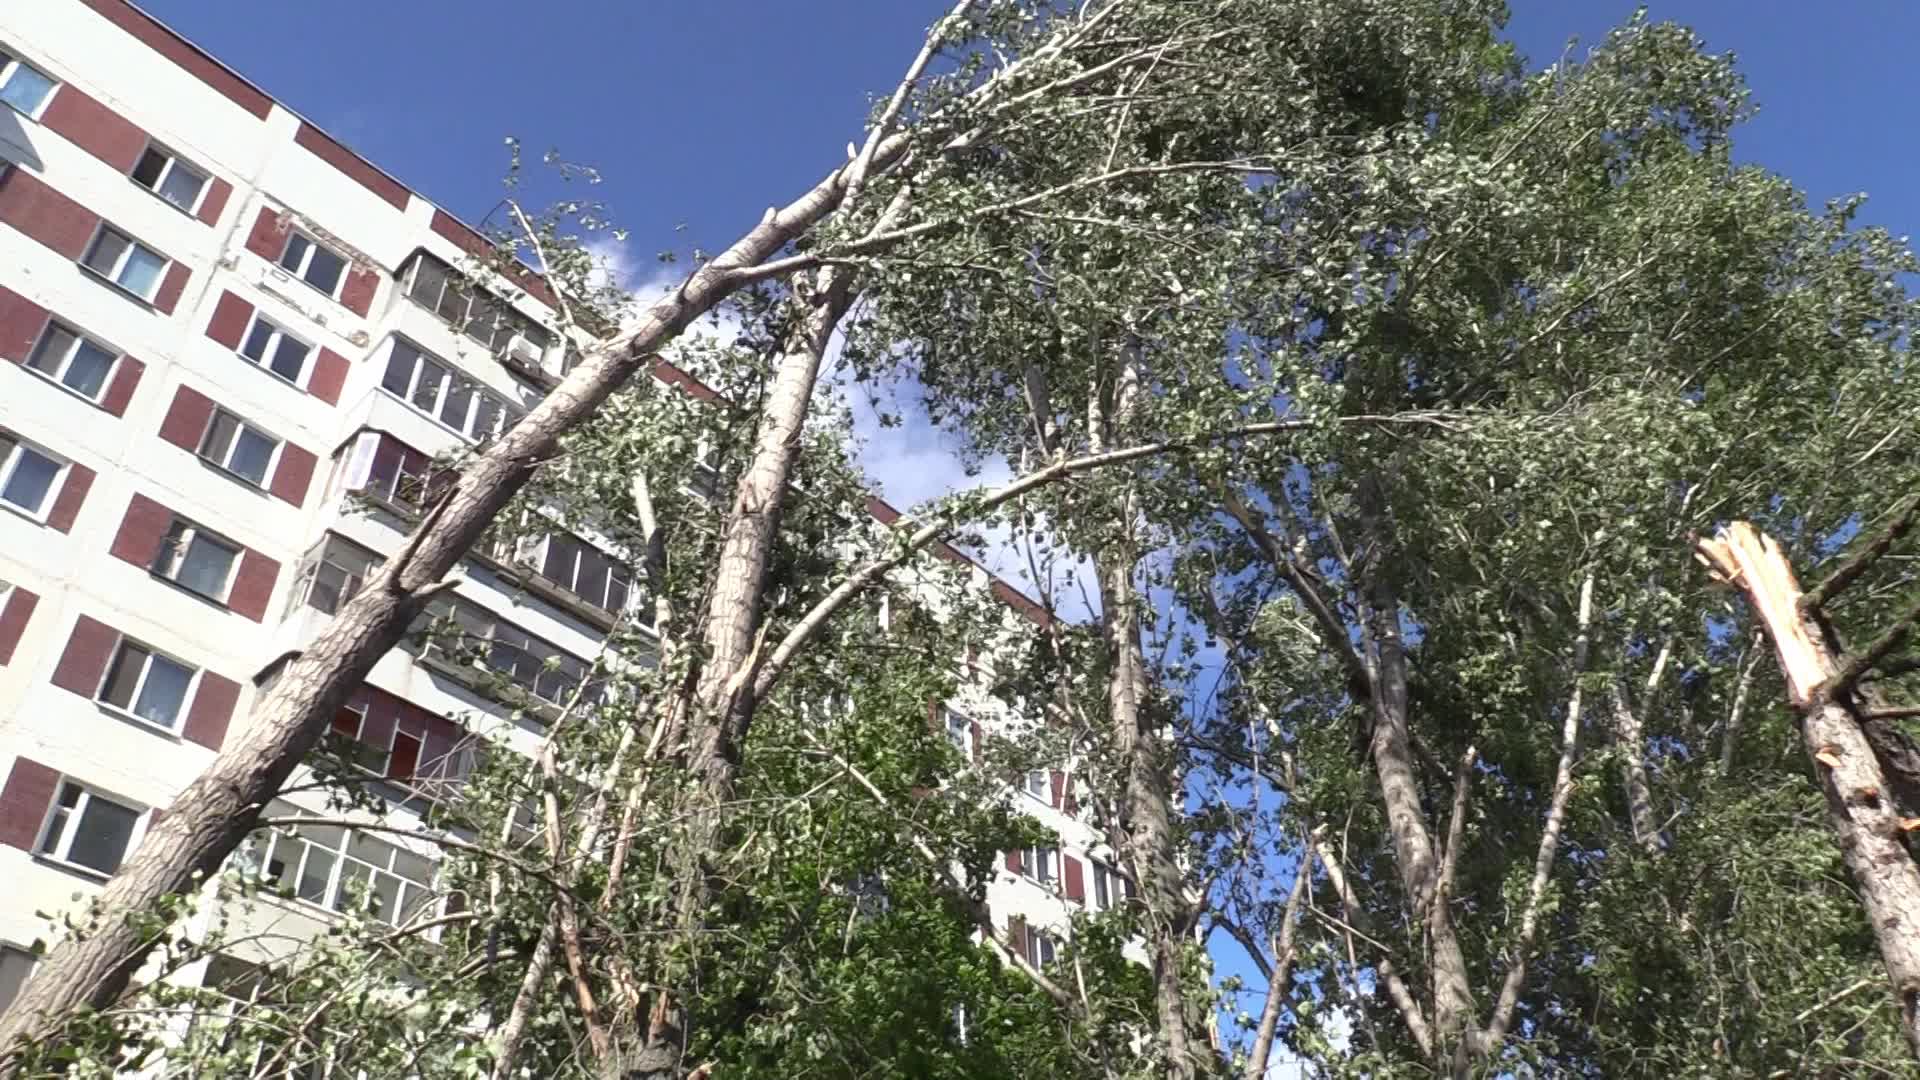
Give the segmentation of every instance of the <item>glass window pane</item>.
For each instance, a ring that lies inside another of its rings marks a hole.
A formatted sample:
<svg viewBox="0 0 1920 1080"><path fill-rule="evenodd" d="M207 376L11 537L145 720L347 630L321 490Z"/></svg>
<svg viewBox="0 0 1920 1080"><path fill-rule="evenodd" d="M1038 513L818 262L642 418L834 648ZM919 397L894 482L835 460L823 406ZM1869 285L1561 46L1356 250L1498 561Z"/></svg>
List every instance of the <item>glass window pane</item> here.
<svg viewBox="0 0 1920 1080"><path fill-rule="evenodd" d="M134 692L148 657L147 651L129 642L121 647L99 699L124 709L131 707Z"/></svg>
<svg viewBox="0 0 1920 1080"><path fill-rule="evenodd" d="M554 533L548 537L546 555L542 567L542 575L559 584L570 586L581 547L580 543L568 534Z"/></svg>
<svg viewBox="0 0 1920 1080"><path fill-rule="evenodd" d="M373 866L380 867L388 866L396 849L391 845L376 838L370 833L356 832L350 835L348 854Z"/></svg>
<svg viewBox="0 0 1920 1080"><path fill-rule="evenodd" d="M407 397L411 384L414 370L421 357L418 350L404 342L396 340L393 345L381 386L390 392L403 397Z"/></svg>
<svg viewBox="0 0 1920 1080"><path fill-rule="evenodd" d="M113 354L89 341L82 340L69 362L67 369L61 379L64 385L90 398L97 398L104 387L115 358Z"/></svg>
<svg viewBox="0 0 1920 1080"><path fill-rule="evenodd" d="M365 864L348 859L342 862L338 887L328 905L336 910L346 911L349 900L357 894L363 894L371 871Z"/></svg>
<svg viewBox="0 0 1920 1080"><path fill-rule="evenodd" d="M131 174L136 181L149 188L156 188L164 171L168 159L166 155L157 150L149 148L144 153Z"/></svg>
<svg viewBox="0 0 1920 1080"><path fill-rule="evenodd" d="M76 336L57 324L49 326L29 358L28 366L48 375L58 375L63 362L78 340Z"/></svg>
<svg viewBox="0 0 1920 1080"><path fill-rule="evenodd" d="M60 470L60 466L51 460L25 447L18 447L14 454L14 465L4 487L0 489L0 497L30 513L39 512Z"/></svg>
<svg viewBox="0 0 1920 1080"><path fill-rule="evenodd" d="M333 854L316 846L308 845L305 860L296 894L300 899L315 903L326 903L328 884L334 861Z"/></svg>
<svg viewBox="0 0 1920 1080"><path fill-rule="evenodd" d="M431 257L422 255L416 261L416 267L413 280L409 290L409 297L431 308L437 307L449 279L448 268Z"/></svg>
<svg viewBox="0 0 1920 1080"><path fill-rule="evenodd" d="M275 352L270 368L276 374L290 381L297 382L303 372L309 349L307 345L294 339L283 336Z"/></svg>
<svg viewBox="0 0 1920 1080"><path fill-rule="evenodd" d="M464 380L455 378L448 390L439 413L442 422L464 433L474 394L472 385Z"/></svg>
<svg viewBox="0 0 1920 1080"><path fill-rule="evenodd" d="M183 210L191 212L205 183L204 176L176 161L158 190L163 198Z"/></svg>
<svg viewBox="0 0 1920 1080"><path fill-rule="evenodd" d="M446 369L422 356L420 360L420 374L413 392L411 399L416 406L430 414L435 412L442 386L447 374Z"/></svg>
<svg viewBox="0 0 1920 1080"><path fill-rule="evenodd" d="M16 66L4 85L0 85L0 100L21 111L30 114L34 113L46 99L54 85L53 81L32 68L21 64Z"/></svg>
<svg viewBox="0 0 1920 1080"><path fill-rule="evenodd" d="M68 851L68 861L109 875L116 870L127 852L139 813L94 794L88 798Z"/></svg>
<svg viewBox="0 0 1920 1080"><path fill-rule="evenodd" d="M230 446L239 428L238 421L229 414L217 412L203 439L200 454L223 464Z"/></svg>
<svg viewBox="0 0 1920 1080"><path fill-rule="evenodd" d="M178 583L201 594L218 599L224 596L228 579L239 554L233 548L205 537L195 536L185 553L175 577Z"/></svg>
<svg viewBox="0 0 1920 1080"><path fill-rule="evenodd" d="M192 673L189 669L163 657L154 656L149 660L147 676L132 712L139 717L172 728L179 718Z"/></svg>
<svg viewBox="0 0 1920 1080"><path fill-rule="evenodd" d="M368 900L368 909L372 917L392 922L398 913L398 894L400 886L399 879L387 873L374 873Z"/></svg>
<svg viewBox="0 0 1920 1080"><path fill-rule="evenodd" d="M85 265L104 275L112 275L120 256L129 246L127 238L111 230L103 230L96 239L85 260Z"/></svg>
<svg viewBox="0 0 1920 1080"><path fill-rule="evenodd" d="M435 867L432 860L405 850L396 850L394 856L393 869L400 877L421 885L429 885L432 881Z"/></svg>
<svg viewBox="0 0 1920 1080"><path fill-rule="evenodd" d="M118 278L119 283L142 298L151 297L157 289L168 261L156 253L136 243L131 250Z"/></svg>
<svg viewBox="0 0 1920 1080"><path fill-rule="evenodd" d="M291 271L298 272L305 254L313 245L307 238L295 233L290 235L286 248L279 262L282 267Z"/></svg>
<svg viewBox="0 0 1920 1080"><path fill-rule="evenodd" d="M256 319L240 349L242 355L257 362L266 356L276 331L274 326L263 319Z"/></svg>
<svg viewBox="0 0 1920 1080"><path fill-rule="evenodd" d="M342 257L328 249L315 246L304 277L308 282L329 295L335 293L345 269L345 263Z"/></svg>
<svg viewBox="0 0 1920 1080"><path fill-rule="evenodd" d="M491 395L481 394L477 402L476 409L470 432L475 438L484 440L493 436L496 432L502 410L502 403Z"/></svg>
<svg viewBox="0 0 1920 1080"><path fill-rule="evenodd" d="M257 485L264 485L276 442L251 428L241 426L228 467L235 473Z"/></svg>

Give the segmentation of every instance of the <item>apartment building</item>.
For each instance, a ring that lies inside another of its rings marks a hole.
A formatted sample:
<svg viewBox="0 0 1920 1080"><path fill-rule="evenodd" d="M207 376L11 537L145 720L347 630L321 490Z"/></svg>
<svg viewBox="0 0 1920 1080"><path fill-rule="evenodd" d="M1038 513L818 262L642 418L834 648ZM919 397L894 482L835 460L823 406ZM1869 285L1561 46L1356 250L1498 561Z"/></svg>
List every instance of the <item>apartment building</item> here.
<svg viewBox="0 0 1920 1080"><path fill-rule="evenodd" d="M26 946L48 930L40 916L96 891L240 724L277 663L312 639L378 560L400 549L435 455L498 433L535 405L567 364L547 286L531 273L470 286L454 268L485 244L474 230L124 0L39 0L0 5L0 377L0 879L0 1008L32 969ZM488 643L488 672L433 650L398 649L380 661L334 728L357 743L395 822L406 823L461 782L481 738L525 751L538 743L540 706L563 703L580 684L617 616L641 595L632 568L591 540L559 531L505 558L475 556L445 612ZM262 843L256 861L287 895L262 902L246 932L293 941L322 930L353 888L370 892L379 918L406 920L430 892L435 846L343 825L282 830ZM1023 798L1061 836L1060 846L1010 854L988 898L995 923L1036 963L1047 962L1076 910L1113 904L1129 888L1082 821L1066 766L1027 777ZM956 746L973 755L1006 719L982 697L955 701L943 715ZM978 583L1007 602L1009 618L1045 619L1029 600L975 568ZM521 721L490 689L504 675L535 708ZM322 798L306 794L272 811L324 817ZM663 364L657 377L689 387L691 378ZM878 499L869 507L881 525L897 515Z"/></svg>

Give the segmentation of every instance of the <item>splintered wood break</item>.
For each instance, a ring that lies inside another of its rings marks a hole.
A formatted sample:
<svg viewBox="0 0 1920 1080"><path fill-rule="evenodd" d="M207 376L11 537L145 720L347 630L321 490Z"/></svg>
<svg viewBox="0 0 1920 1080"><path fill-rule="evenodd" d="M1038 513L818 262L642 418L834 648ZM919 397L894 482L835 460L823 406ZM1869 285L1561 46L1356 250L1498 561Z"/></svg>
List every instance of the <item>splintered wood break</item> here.
<svg viewBox="0 0 1920 1080"><path fill-rule="evenodd" d="M1733 522L1712 538L1695 538L1695 553L1719 582L1738 586L1746 595L1774 645L1792 702L1802 709L1812 703L1826 675L1826 651L1810 635L1797 607L1803 592L1777 544L1746 522Z"/></svg>
<svg viewBox="0 0 1920 1080"><path fill-rule="evenodd" d="M1842 762L1838 754L1838 747L1826 746L1817 751L1815 755L1816 759L1830 768L1841 768Z"/></svg>

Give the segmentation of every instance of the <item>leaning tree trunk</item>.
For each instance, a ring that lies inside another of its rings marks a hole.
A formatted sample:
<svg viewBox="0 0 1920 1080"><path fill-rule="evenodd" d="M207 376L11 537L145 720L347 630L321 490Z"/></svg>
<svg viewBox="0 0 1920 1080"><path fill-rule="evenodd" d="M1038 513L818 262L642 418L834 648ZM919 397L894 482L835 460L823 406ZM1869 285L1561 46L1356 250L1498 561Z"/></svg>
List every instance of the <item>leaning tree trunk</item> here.
<svg viewBox="0 0 1920 1080"><path fill-rule="evenodd" d="M1826 798L1829 820L1861 899L1897 1001L1902 1029L1916 1057L1920 1060L1920 873L1902 838L1912 819L1903 818L1865 726L1871 723L1851 684L1867 666L1862 659L1836 655L1818 618L1817 604L1805 603L1797 579L1779 546L1748 523L1736 522L1711 539L1696 540L1696 551L1719 579L1742 590L1773 643L1792 706L1800 713L1804 747Z"/></svg>
<svg viewBox="0 0 1920 1080"><path fill-rule="evenodd" d="M21 1052L53 1041L62 1026L84 1009L106 1009L118 999L162 932L148 915L169 897L187 894L214 872L253 828L260 812L326 730L334 712L354 691L377 660L396 645L449 573L566 433L580 426L666 342L746 281L739 271L760 264L837 208L846 192L851 164L836 170L806 194L762 222L649 310L629 331L588 358L529 415L466 468L411 535L403 548L255 703L239 738L232 740L147 834L134 856L109 882L99 900L100 917L88 934L62 942L45 958L0 1022L0 1076L11 1075ZM874 160L891 161L905 145L898 137L881 145Z"/></svg>

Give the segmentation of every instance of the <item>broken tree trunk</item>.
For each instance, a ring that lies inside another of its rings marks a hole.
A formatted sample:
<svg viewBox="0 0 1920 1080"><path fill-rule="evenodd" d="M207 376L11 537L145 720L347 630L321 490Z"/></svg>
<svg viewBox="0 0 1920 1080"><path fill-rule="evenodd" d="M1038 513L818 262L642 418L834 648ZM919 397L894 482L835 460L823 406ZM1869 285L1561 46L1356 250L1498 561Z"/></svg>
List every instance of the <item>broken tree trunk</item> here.
<svg viewBox="0 0 1920 1080"><path fill-rule="evenodd" d="M1696 552L1717 578L1743 591L1773 644L1792 706L1800 713L1804 745L1826 796L1829 819L1862 900L1898 1003L1902 1029L1916 1058L1920 1060L1920 870L1902 840L1907 823L1890 795L1889 783L1864 726L1862 708L1851 684L1859 666L1830 647L1815 606L1803 604L1798 581L1778 545L1748 523L1736 521L1711 539L1695 540Z"/></svg>

